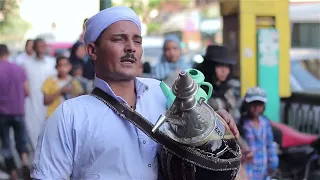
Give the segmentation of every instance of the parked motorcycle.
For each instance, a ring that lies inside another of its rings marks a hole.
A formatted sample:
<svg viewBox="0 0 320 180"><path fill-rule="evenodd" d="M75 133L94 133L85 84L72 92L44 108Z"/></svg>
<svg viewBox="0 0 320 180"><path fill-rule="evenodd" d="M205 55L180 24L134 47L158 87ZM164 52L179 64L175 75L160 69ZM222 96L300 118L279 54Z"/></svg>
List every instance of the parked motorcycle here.
<svg viewBox="0 0 320 180"><path fill-rule="evenodd" d="M280 180L320 180L320 137L318 136L310 135L299 132L288 126L284 124L273 122L271 122L272 127L274 135L274 140L277 145L278 149L279 163L279 173L277 179Z"/></svg>

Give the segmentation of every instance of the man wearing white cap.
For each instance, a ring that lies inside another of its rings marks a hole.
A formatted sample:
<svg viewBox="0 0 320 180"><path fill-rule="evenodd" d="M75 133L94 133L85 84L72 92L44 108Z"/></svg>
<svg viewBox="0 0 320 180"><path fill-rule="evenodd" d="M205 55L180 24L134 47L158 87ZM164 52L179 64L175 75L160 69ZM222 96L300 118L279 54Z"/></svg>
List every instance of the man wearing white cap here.
<svg viewBox="0 0 320 180"><path fill-rule="evenodd" d="M158 145L126 119L120 116L105 104L103 100L90 95L85 95L66 101L60 105L53 114L46 122L40 135L33 164L32 177L36 179L50 180L65 179L84 179L89 180L93 179L110 180L158 180L158 165L156 156ZM126 106L130 107L154 124L158 118L166 109L166 100L159 86L160 81L144 78L137 78L142 52L141 22L135 12L128 7L118 6L103 10L89 19L86 23L86 28L84 39L90 57L94 63L96 75L94 82L96 88ZM220 111L220 115L229 121L229 125L237 137L238 131L230 115L224 111Z"/></svg>

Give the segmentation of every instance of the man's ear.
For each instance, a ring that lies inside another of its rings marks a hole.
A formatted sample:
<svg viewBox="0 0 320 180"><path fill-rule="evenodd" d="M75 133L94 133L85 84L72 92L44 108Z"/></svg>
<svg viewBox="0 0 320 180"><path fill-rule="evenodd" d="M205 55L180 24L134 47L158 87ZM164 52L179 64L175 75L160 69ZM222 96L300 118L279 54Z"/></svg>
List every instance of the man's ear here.
<svg viewBox="0 0 320 180"><path fill-rule="evenodd" d="M96 48L97 48L96 44L92 43L89 43L87 46L87 51L88 55L90 58L90 59L94 61L98 59L97 58L96 51L97 53Z"/></svg>

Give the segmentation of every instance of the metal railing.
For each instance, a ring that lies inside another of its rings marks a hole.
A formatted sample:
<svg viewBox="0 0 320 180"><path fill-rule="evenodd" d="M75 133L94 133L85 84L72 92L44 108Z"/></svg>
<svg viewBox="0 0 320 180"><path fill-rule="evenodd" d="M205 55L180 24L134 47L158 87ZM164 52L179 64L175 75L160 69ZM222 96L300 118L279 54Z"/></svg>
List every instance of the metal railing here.
<svg viewBox="0 0 320 180"><path fill-rule="evenodd" d="M281 101L282 102L281 109L282 122L302 132L320 135L320 93L311 93L297 92L293 92L291 96L287 98L282 98Z"/></svg>

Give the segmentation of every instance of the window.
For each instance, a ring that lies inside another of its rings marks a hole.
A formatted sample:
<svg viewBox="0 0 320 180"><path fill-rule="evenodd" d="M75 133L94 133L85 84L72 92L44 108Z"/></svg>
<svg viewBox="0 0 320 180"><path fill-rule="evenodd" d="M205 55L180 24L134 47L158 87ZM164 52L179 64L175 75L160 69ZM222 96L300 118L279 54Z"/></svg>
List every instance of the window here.
<svg viewBox="0 0 320 180"><path fill-rule="evenodd" d="M315 90L319 91L320 87L319 72L315 68L319 68L320 62L319 60L301 60L299 61L291 61L291 65L290 80L292 90L315 91L313 90Z"/></svg>
<svg viewBox="0 0 320 180"><path fill-rule="evenodd" d="M320 70L319 72L320 64L320 60L316 59L314 60L306 60L301 62L301 66L306 70L315 78L318 80L320 80Z"/></svg>
<svg viewBox="0 0 320 180"><path fill-rule="evenodd" d="M295 48L320 48L320 23L294 23L292 27L292 47Z"/></svg>

